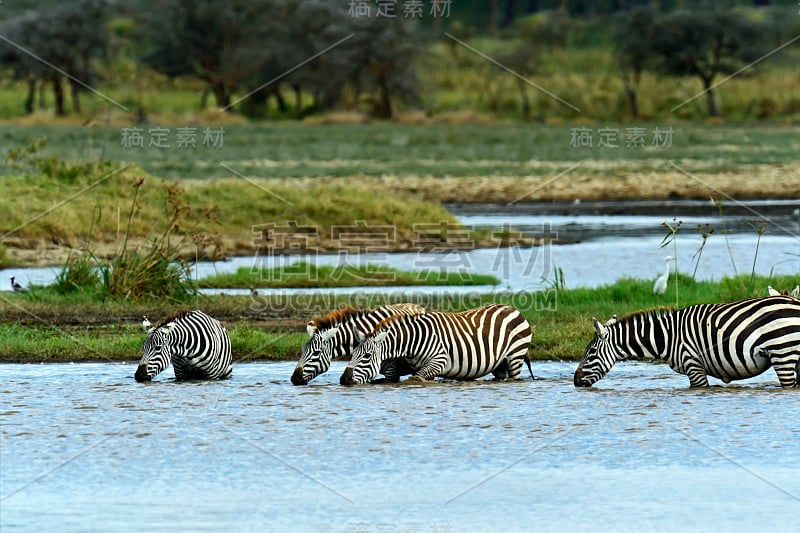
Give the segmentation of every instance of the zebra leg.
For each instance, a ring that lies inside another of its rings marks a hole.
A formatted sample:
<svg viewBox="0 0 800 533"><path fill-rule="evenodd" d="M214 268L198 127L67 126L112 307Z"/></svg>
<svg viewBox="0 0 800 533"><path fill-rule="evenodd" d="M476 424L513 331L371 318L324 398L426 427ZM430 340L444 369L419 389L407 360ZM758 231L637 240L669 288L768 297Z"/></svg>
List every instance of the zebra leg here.
<svg viewBox="0 0 800 533"><path fill-rule="evenodd" d="M399 358L397 359L391 359L384 362L381 368L381 372L384 376L384 380L377 379L372 381L371 383L395 383L399 382L401 376L408 375L413 373L413 369L406 359Z"/></svg>
<svg viewBox="0 0 800 533"><path fill-rule="evenodd" d="M799 354L773 354L767 351L762 351L762 355L767 356L776 373L782 387L800 387L800 358L794 360Z"/></svg>
<svg viewBox="0 0 800 533"><path fill-rule="evenodd" d="M509 376L508 362L507 358L503 358L498 364L492 371L493 376L495 381L507 380Z"/></svg>
<svg viewBox="0 0 800 533"><path fill-rule="evenodd" d="M176 380L179 381L187 380L191 379L190 368L186 361L178 357L172 358L172 364L175 375Z"/></svg>
<svg viewBox="0 0 800 533"><path fill-rule="evenodd" d="M685 372L690 382L690 387L694 388L703 387L708 387L709 385L706 371L701 365L693 364L688 366Z"/></svg>
<svg viewBox="0 0 800 533"><path fill-rule="evenodd" d="M436 377L442 374L448 363L448 357L446 353L441 353L428 360L422 367L418 369L410 379L416 381L425 381Z"/></svg>

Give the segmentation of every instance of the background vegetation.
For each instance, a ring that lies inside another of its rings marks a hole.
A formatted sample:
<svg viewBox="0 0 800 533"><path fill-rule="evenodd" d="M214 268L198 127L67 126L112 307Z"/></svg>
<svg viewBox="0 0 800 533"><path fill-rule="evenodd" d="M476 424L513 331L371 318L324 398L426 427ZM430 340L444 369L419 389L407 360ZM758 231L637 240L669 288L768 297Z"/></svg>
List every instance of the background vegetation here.
<svg viewBox="0 0 800 533"><path fill-rule="evenodd" d="M369 1L370 16L352 16L356 1L304 0L115 2L99 0L76 0L68 2L5 3L0 24L0 78L5 80L0 117L19 117L45 108L59 116L70 114L133 123L155 120L164 123L186 114L205 121L221 121L224 114L256 118L299 118L340 113L336 120L361 120L367 116L410 120L447 119L452 115L507 117L551 121L693 118L721 115L731 119L796 118L800 108L796 66L800 53L792 41L800 32L796 3L790 0L754 1L630 1L622 2L470 0L449 3L447 15L434 16L427 1L421 15L410 16L409 2L393 2L396 17L378 16L378 5ZM728 75L736 77L717 87Z"/></svg>

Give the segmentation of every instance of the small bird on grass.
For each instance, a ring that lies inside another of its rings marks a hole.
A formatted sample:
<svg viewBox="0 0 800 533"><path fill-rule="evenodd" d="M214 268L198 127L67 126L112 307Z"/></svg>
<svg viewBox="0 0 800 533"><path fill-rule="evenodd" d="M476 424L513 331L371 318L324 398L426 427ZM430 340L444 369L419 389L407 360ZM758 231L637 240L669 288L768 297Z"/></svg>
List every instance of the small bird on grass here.
<svg viewBox="0 0 800 533"><path fill-rule="evenodd" d="M25 288L17 282L14 276L10 277L11 286L14 292L25 292L28 290Z"/></svg>

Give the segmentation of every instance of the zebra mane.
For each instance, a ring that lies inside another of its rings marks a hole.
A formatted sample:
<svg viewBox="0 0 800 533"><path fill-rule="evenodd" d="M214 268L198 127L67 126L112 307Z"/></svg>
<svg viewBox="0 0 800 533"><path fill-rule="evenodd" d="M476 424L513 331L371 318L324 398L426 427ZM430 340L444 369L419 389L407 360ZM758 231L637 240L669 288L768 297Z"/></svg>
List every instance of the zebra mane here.
<svg viewBox="0 0 800 533"><path fill-rule="evenodd" d="M170 315L161 322L154 330L156 330L160 328L173 321L182 319L193 311L187 310L180 310Z"/></svg>
<svg viewBox="0 0 800 533"><path fill-rule="evenodd" d="M342 306L342 307L319 317L317 317L311 320L310 325L314 327L318 330L327 329L335 326L349 319L359 317L368 314L372 309L361 309L351 306Z"/></svg>
<svg viewBox="0 0 800 533"><path fill-rule="evenodd" d="M381 330L390 326L395 322L400 321L406 318L410 317L419 316L417 315L394 314L396 315L391 315L377 323L373 330L365 334L365 336L368 337L378 333Z"/></svg>
<svg viewBox="0 0 800 533"><path fill-rule="evenodd" d="M617 324L626 323L633 320L638 317L642 317L647 318L651 317L660 318L676 310L672 308L666 307L659 307L659 308L644 310L637 311L627 315L617 320Z"/></svg>

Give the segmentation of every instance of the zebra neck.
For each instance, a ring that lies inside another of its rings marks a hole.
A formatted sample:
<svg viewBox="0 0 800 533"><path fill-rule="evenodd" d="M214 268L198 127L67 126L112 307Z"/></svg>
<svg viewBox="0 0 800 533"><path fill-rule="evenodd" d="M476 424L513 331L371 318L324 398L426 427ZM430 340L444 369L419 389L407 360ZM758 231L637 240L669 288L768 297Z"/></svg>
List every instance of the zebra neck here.
<svg viewBox="0 0 800 533"><path fill-rule="evenodd" d="M657 312L638 315L633 317L628 321L618 323L618 343L623 352L629 357L652 359L664 359L668 357L675 317L675 312Z"/></svg>

